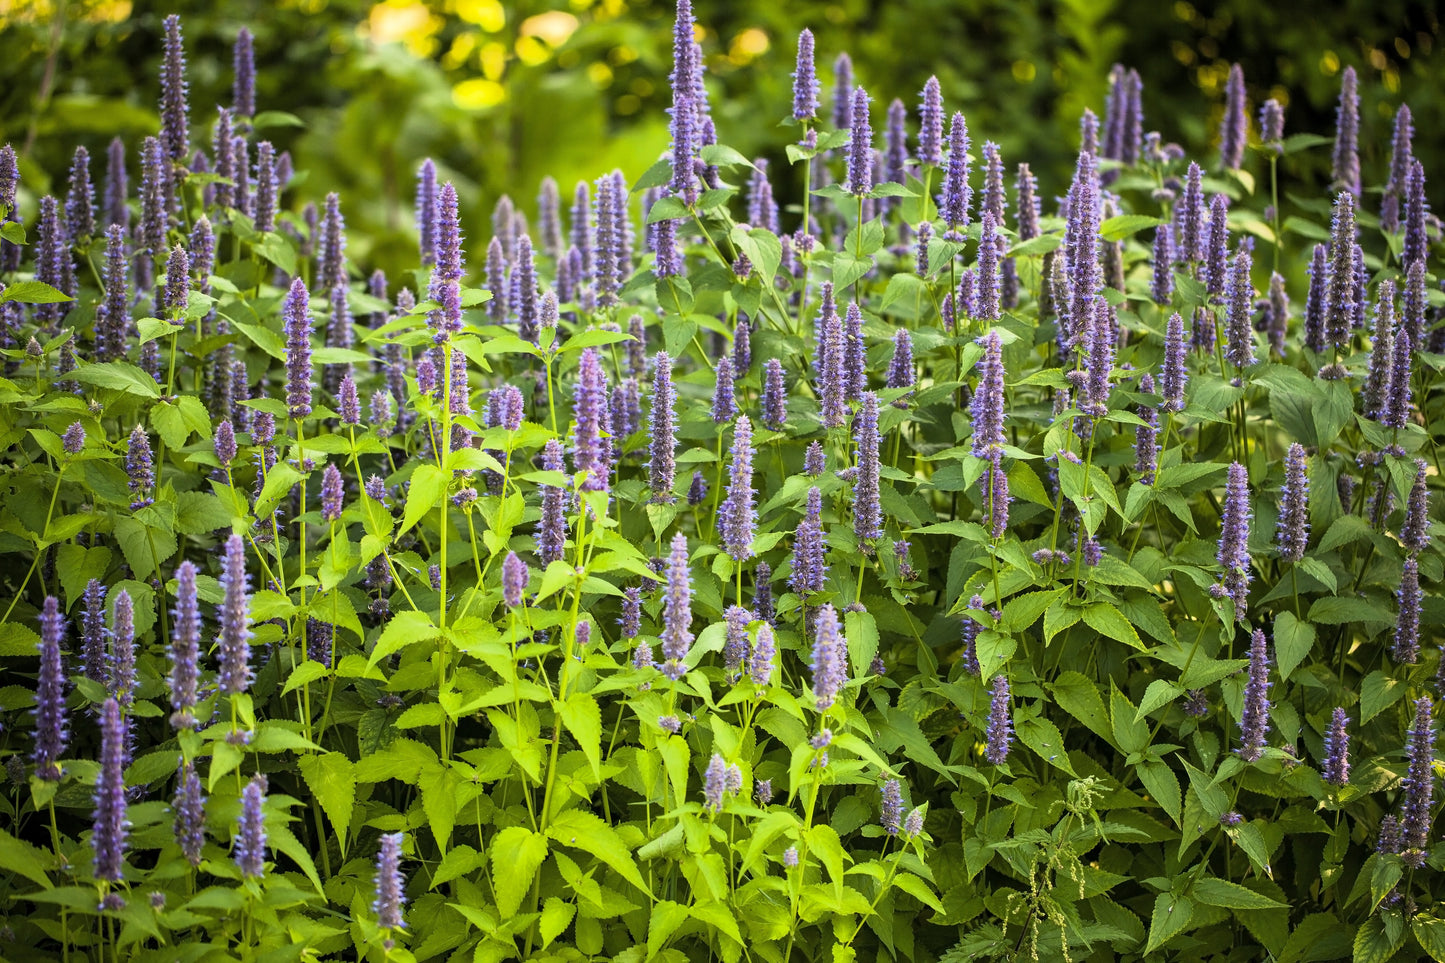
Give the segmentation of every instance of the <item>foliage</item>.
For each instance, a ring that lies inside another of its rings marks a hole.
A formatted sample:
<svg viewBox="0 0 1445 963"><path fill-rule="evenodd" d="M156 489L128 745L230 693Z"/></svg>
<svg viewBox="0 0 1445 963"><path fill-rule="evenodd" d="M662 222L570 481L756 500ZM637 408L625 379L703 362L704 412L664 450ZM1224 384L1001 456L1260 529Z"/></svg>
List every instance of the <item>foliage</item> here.
<svg viewBox="0 0 1445 963"><path fill-rule="evenodd" d="M1426 288L1439 239L1419 191L1403 198L1402 231L1381 229L1375 197L1388 169L1367 150L1357 269L1352 194L1282 194L1279 182L1333 140L1306 134L1254 146L1241 170L1206 159L1197 197L1183 152L1146 148L1129 164L1083 150L1060 216L1032 217L1035 185L981 176L969 206L962 149L869 186L861 129L791 114L771 172L728 145L730 107L717 103L719 144L686 140L704 110L680 88L671 155L628 182L604 173L586 222L524 221L500 206L487 263L463 261L455 190L419 191L422 257L376 283L366 233L341 227L354 198L311 194L304 169L280 184L282 215L268 231L265 193L165 156L173 109L125 228L5 214L0 397L0 571L13 594L0 618L4 719L0 910L15 944L47 958L228 958L806 960L1444 958L1432 712L1440 681L1441 567L1428 496L1439 484L1441 295ZM1258 270L1301 262L1317 240L1329 244L1310 283ZM767 201L770 179L802 186L785 231ZM284 116L237 118L252 158ZM210 113L193 97L192 142L209 147ZM202 651L199 687L184 680L189 645ZM1209 240L1189 253L1190 217Z"/></svg>

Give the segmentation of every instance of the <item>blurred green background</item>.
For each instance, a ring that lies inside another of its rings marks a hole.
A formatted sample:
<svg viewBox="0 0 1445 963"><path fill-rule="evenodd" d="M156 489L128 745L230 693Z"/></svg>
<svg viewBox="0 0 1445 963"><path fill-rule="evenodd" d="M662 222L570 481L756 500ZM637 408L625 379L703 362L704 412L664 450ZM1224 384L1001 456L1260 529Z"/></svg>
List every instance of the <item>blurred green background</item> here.
<svg viewBox="0 0 1445 963"><path fill-rule="evenodd" d="M111 136L121 135L132 148L156 129L161 20L179 12L189 55L193 137L206 147L215 105L230 104L231 44L243 23L256 35L258 109L294 112L305 126L270 128L264 135L293 153L307 199L341 190L357 261L396 269L414 260L409 208L416 166L427 155L458 185L474 249L490 236L487 214L504 191L531 213L541 176L556 176L567 198L574 183L619 166L633 179L665 150L673 0L286 0L276 3L178 1L164 5L101 0L65 4L0 1L0 138L22 148L27 203L60 181L76 143L100 159ZM875 100L878 128L887 102L899 96L912 108L929 73L941 77L947 108L965 111L975 144L996 139L1009 166L1027 159L1042 178L1045 198L1062 192L1078 145L1077 122L1085 105L1102 114L1108 71L1115 61L1137 68L1144 79L1145 124L1199 156L1211 156L1229 63L1243 63L1253 112L1268 95L1287 102L1287 132L1332 132L1340 69L1351 63L1361 74L1365 182L1378 184L1388 161L1391 117L1401 101L1415 112L1417 152L1431 171L1440 155L1439 21L1434 4L1387 0L1268 5L1242 0L1215 5L1094 0L694 0L720 139L750 155L773 154L775 183L785 200L797 196L780 151L789 134L773 128L787 112L797 31L814 29L826 111L835 54L847 50ZM1326 179L1327 149L1291 158L1290 178L1319 186Z"/></svg>

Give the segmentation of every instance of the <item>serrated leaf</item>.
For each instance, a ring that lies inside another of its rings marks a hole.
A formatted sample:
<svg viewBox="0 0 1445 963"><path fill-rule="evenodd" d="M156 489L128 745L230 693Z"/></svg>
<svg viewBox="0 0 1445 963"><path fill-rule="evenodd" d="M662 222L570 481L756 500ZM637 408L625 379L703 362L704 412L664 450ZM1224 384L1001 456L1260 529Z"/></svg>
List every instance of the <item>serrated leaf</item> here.
<svg viewBox="0 0 1445 963"><path fill-rule="evenodd" d="M1079 672L1070 670L1062 673L1049 687L1055 702L1072 716L1106 741L1113 741L1113 735L1103 700L1094 682Z"/></svg>
<svg viewBox="0 0 1445 963"><path fill-rule="evenodd" d="M1405 933L1403 927L1399 928L1398 935L1393 936L1379 916L1371 916L1357 929L1353 944L1353 963L1385 963L1399 951L1405 942Z"/></svg>
<svg viewBox="0 0 1445 963"><path fill-rule="evenodd" d="M433 623L429 614L416 610L406 610L396 614L388 623L377 641L369 658L369 664L374 667L384 658L401 650L410 644L428 642L436 638L441 632Z"/></svg>
<svg viewBox="0 0 1445 963"><path fill-rule="evenodd" d="M1289 909L1288 904L1279 902L1236 883L1212 877L1205 877L1197 880L1190 894L1201 904L1231 909L1258 910Z"/></svg>
<svg viewBox="0 0 1445 963"><path fill-rule="evenodd" d="M1125 643L1141 651L1148 649L1142 642L1133 626L1123 614L1112 604L1105 602L1095 602L1083 610L1083 619L1088 625L1108 638Z"/></svg>
<svg viewBox="0 0 1445 963"><path fill-rule="evenodd" d="M1382 711L1397 702L1405 695L1407 687L1404 683L1387 675L1382 670L1375 670L1366 676L1360 686L1361 704L1361 714L1360 723L1362 727Z"/></svg>
<svg viewBox="0 0 1445 963"><path fill-rule="evenodd" d="M429 888L433 890L449 881L468 874L484 864L485 858L469 845L459 844L448 849L443 856L431 879Z"/></svg>
<svg viewBox="0 0 1445 963"><path fill-rule="evenodd" d="M601 715L599 706L593 696L583 693L574 693L563 704L561 714L563 724L579 745L591 765L595 779L601 780Z"/></svg>
<svg viewBox="0 0 1445 963"><path fill-rule="evenodd" d="M1285 611L1276 617L1273 630L1276 658L1281 679L1287 681L1295 669L1303 662L1315 645L1316 635L1313 626L1306 622L1299 621L1292 612Z"/></svg>
<svg viewBox="0 0 1445 963"><path fill-rule="evenodd" d="M44 282L31 280L14 282L5 287L0 293L0 303L14 302L34 304L60 303L74 301L73 297Z"/></svg>
<svg viewBox="0 0 1445 963"><path fill-rule="evenodd" d="M1144 719L1149 713L1173 701L1183 695L1185 690L1178 684L1168 680L1156 679L1149 684L1141 701L1136 714L1136 721Z"/></svg>
<svg viewBox="0 0 1445 963"><path fill-rule="evenodd" d="M1150 761L1139 766L1136 770L1141 782L1153 797L1177 825L1181 824L1182 795L1177 777L1172 769L1164 762Z"/></svg>
<svg viewBox="0 0 1445 963"><path fill-rule="evenodd" d="M160 397L160 388L150 374L127 362L106 362L83 365L67 374L68 378L83 383L120 391L144 398L155 399Z"/></svg>
<svg viewBox="0 0 1445 963"><path fill-rule="evenodd" d="M449 483L449 476L436 466L431 464L423 464L417 468L411 477L410 486L407 493L402 523L398 534L404 533L414 526L428 513L437 506L445 494Z"/></svg>
<svg viewBox="0 0 1445 963"><path fill-rule="evenodd" d="M520 826L510 826L499 831L493 839L491 847L491 869L494 900L499 916L504 919L517 914L530 888L535 875L548 853L548 842L545 836Z"/></svg>
<svg viewBox="0 0 1445 963"><path fill-rule="evenodd" d="M566 845L578 848L596 857L644 893L651 895L651 891L641 875L629 849L615 829L593 813L577 810L569 810L557 816L546 831L551 838Z"/></svg>
<svg viewBox="0 0 1445 963"><path fill-rule="evenodd" d="M354 767L350 759L342 752L330 752L323 755L309 755L301 757L299 764L304 779L335 831L344 856L347 846L347 836L354 806L356 780Z"/></svg>
<svg viewBox="0 0 1445 963"><path fill-rule="evenodd" d="M1017 725L1016 732L1020 741L1047 763L1071 775L1076 775L1063 745L1062 737L1057 727L1050 721L1041 717L1023 718Z"/></svg>
<svg viewBox="0 0 1445 963"><path fill-rule="evenodd" d="M539 924L539 928L544 949L565 932L576 912L576 906L557 897L548 897L544 903Z"/></svg>
<svg viewBox="0 0 1445 963"><path fill-rule="evenodd" d="M1187 927L1193 917L1194 905L1188 897L1177 897L1170 893L1160 893L1156 898L1150 924L1147 944L1144 952L1146 957L1162 947L1171 939Z"/></svg>
<svg viewBox="0 0 1445 963"><path fill-rule="evenodd" d="M7 870L21 875L47 890L53 887L44 868L51 858L42 851L26 842L19 840L0 827L0 862Z"/></svg>

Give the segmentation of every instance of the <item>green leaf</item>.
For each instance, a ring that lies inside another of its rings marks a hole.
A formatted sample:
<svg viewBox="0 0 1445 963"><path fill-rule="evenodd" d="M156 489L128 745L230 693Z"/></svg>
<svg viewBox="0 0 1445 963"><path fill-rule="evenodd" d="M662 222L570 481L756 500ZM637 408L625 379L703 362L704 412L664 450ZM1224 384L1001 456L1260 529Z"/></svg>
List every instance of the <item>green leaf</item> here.
<svg viewBox="0 0 1445 963"><path fill-rule="evenodd" d="M493 893L498 914L504 919L516 915L530 889L535 875L548 854L548 842L545 836L520 826L510 826L499 831L492 840L491 858Z"/></svg>
<svg viewBox="0 0 1445 963"><path fill-rule="evenodd" d="M562 706L561 715L563 724L579 745L591 765L595 779L601 780L601 712L596 700L590 695L583 693L573 693Z"/></svg>
<svg viewBox="0 0 1445 963"><path fill-rule="evenodd" d="M1379 916L1372 916L1363 923L1357 931L1353 943L1353 963L1385 963L1403 947L1405 940L1405 930L1399 926L1396 933L1392 933Z"/></svg>
<svg viewBox="0 0 1445 963"><path fill-rule="evenodd" d="M879 646L879 634L873 613L849 611L844 615L844 629L854 676L858 678L866 677Z"/></svg>
<svg viewBox="0 0 1445 963"><path fill-rule="evenodd" d="M1106 602L1096 602L1083 610L1083 619L1088 625L1108 638L1125 643L1141 651L1148 649L1142 642L1133 626L1115 606Z"/></svg>
<svg viewBox="0 0 1445 963"><path fill-rule="evenodd" d="M156 399L160 397L160 389L150 374L127 362L107 362L80 366L66 376L73 380L105 388L117 390L144 398Z"/></svg>
<svg viewBox="0 0 1445 963"><path fill-rule="evenodd" d="M1028 717L1020 720L1016 727L1016 732L1021 742L1047 763L1071 775L1076 775L1066 752L1060 732L1053 722L1041 717Z"/></svg>
<svg viewBox="0 0 1445 963"><path fill-rule="evenodd" d="M834 257L832 264L832 278L836 291L841 292L860 279L872 269L874 262L871 256L857 258L846 252L838 252Z"/></svg>
<svg viewBox="0 0 1445 963"><path fill-rule="evenodd" d="M417 610L404 610L396 614L387 624L377 641L369 658L369 665L375 666L383 659L413 643L424 643L435 639L440 633L428 613Z"/></svg>
<svg viewBox="0 0 1445 963"><path fill-rule="evenodd" d="M1023 632L1030 628L1044 612L1062 593L1062 588L1053 590L1028 592L1010 599L1003 607L1001 623L1004 630L1013 633Z"/></svg>
<svg viewBox="0 0 1445 963"><path fill-rule="evenodd" d="M1147 944L1144 953L1148 957L1185 929L1191 921L1194 909L1192 901L1186 897L1177 897L1170 893L1160 893L1156 898L1150 924Z"/></svg>
<svg viewBox="0 0 1445 963"><path fill-rule="evenodd" d="M470 873L485 864L485 857L467 844L459 844L448 849L444 854L439 865L432 876L429 888L433 890L447 882Z"/></svg>
<svg viewBox="0 0 1445 963"><path fill-rule="evenodd" d="M1395 614L1380 602L1366 599L1334 596L1317 599L1311 606L1307 620L1313 623L1335 625L1356 622L1372 622L1390 624L1395 622Z"/></svg>
<svg viewBox="0 0 1445 963"><path fill-rule="evenodd" d="M0 827L0 864L10 871L19 874L46 889L51 889L52 885L44 867L51 857L28 843L18 839Z"/></svg>
<svg viewBox="0 0 1445 963"><path fill-rule="evenodd" d="M1114 741L1120 749L1127 753L1141 752L1149 743L1148 726L1139 719L1137 709L1117 687L1111 683L1111 713Z"/></svg>
<svg viewBox="0 0 1445 963"><path fill-rule="evenodd" d="M1105 220L1100 224L1099 231L1101 237L1107 241L1117 241L1147 228L1157 227L1165 222L1158 218L1146 215L1132 214L1114 216Z"/></svg>
<svg viewBox="0 0 1445 963"><path fill-rule="evenodd" d="M545 900L539 924L543 948L547 947L568 928L576 912L576 906L557 897L550 897Z"/></svg>
<svg viewBox="0 0 1445 963"><path fill-rule="evenodd" d="M300 757L299 766L308 787L326 815L341 844L341 850L344 856L355 799L356 776L352 761L342 752L330 752L323 755L308 755Z"/></svg>
<svg viewBox="0 0 1445 963"><path fill-rule="evenodd" d="M1211 877L1206 877L1198 880L1193 887L1191 895L1201 904L1231 909L1258 910L1289 909L1288 904L1279 902L1233 882Z"/></svg>
<svg viewBox="0 0 1445 963"><path fill-rule="evenodd" d="M672 901L664 900L653 905L650 911L647 942L647 959L655 958L665 946L674 933L690 918L689 908Z"/></svg>
<svg viewBox="0 0 1445 963"><path fill-rule="evenodd" d="M1316 634L1313 626L1306 622L1299 621L1293 613L1286 611L1276 617L1273 630L1276 657L1281 680L1287 681L1291 674L1305 659L1313 648L1316 640Z"/></svg>
<svg viewBox="0 0 1445 963"><path fill-rule="evenodd" d="M283 696L287 695L292 691L329 674L326 665L320 662L308 659L297 666L289 673L282 691Z"/></svg>
<svg viewBox="0 0 1445 963"><path fill-rule="evenodd" d="M7 286L0 293L0 303L15 302L37 304L69 302L75 299L50 285L39 281L31 280L29 281L18 281Z"/></svg>
<svg viewBox="0 0 1445 963"><path fill-rule="evenodd" d="M1360 704L1361 712L1360 725L1362 727L1382 711L1400 700L1406 693L1406 684L1387 675L1382 670L1375 670L1366 676L1360 686L1361 700Z"/></svg>
<svg viewBox="0 0 1445 963"><path fill-rule="evenodd" d="M581 810L569 810L555 817L547 830L549 836L562 844L580 849L596 857L645 894L651 895L651 891L639 871L629 849L615 829L595 814Z"/></svg>
<svg viewBox="0 0 1445 963"><path fill-rule="evenodd" d="M1438 963L1445 960L1445 921L1433 916L1426 916L1422 914L1415 917L1411 922L1411 932L1428 955Z"/></svg>
<svg viewBox="0 0 1445 963"><path fill-rule="evenodd" d="M422 797L423 809L439 851L446 852L455 824L458 807L457 797L460 779L454 770L439 765L423 767L419 774L418 784Z"/></svg>
<svg viewBox="0 0 1445 963"><path fill-rule="evenodd" d="M1142 699L1136 714L1136 721L1144 719L1148 714L1156 709L1166 705L1183 695L1185 691L1179 684L1168 680L1156 679L1149 684Z"/></svg>
<svg viewBox="0 0 1445 963"><path fill-rule="evenodd" d="M1114 737L1109 722L1109 718L1102 699L1094 682L1079 672L1070 670L1062 673L1049 687L1055 702L1072 716L1096 734L1107 741L1113 741Z"/></svg>
<svg viewBox="0 0 1445 963"><path fill-rule="evenodd" d="M410 486L406 499L402 523L398 534L404 533L414 526L428 513L435 508L445 495L449 482L449 477L438 467L431 464L423 464L417 468L411 477Z"/></svg>
<svg viewBox="0 0 1445 963"><path fill-rule="evenodd" d="M1177 776L1165 762L1149 761L1137 767L1136 771L1143 785L1177 825L1181 825L1182 796Z"/></svg>
<svg viewBox="0 0 1445 963"><path fill-rule="evenodd" d="M834 882L836 890L841 897L844 878L845 854L838 833L829 824L821 823L814 826L808 831L807 840L810 854L816 856L827 870L830 877Z"/></svg>
<svg viewBox="0 0 1445 963"><path fill-rule="evenodd" d="M282 497L284 497L305 477L288 463L279 462L266 471L266 479L252 509L258 518L266 518L272 513Z"/></svg>

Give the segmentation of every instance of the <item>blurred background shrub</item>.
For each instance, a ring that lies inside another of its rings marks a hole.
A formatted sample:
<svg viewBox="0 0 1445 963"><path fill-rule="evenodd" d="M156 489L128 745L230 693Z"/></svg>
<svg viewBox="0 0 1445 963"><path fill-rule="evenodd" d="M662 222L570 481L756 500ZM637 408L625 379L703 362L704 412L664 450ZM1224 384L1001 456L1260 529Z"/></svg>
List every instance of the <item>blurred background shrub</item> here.
<svg viewBox="0 0 1445 963"><path fill-rule="evenodd" d="M162 17L174 11L183 16L196 136L204 146L215 104L229 104L231 44L243 24L255 34L259 109L289 112L302 121L265 132L308 179L307 196L341 190L359 262L397 269L415 259L409 209L416 166L427 155L458 185L475 247L491 236L484 216L503 192L531 213L541 177L551 174L569 198L572 185L618 166L633 179L665 149L673 0L307 0L143 3L120 0L0 2L0 139L23 148L27 205L63 176L75 144L100 157L112 136L122 136L132 148L155 129ZM1416 152L1433 172L1441 155L1439 22L1435 5L1404 0L1344 0L1311 8L1233 0L1215 5L1084 0L694 0L721 140L748 154L772 139L770 128L788 112L796 34L805 25L815 31L825 104L830 101L833 58L846 50L873 97L878 118L894 96L913 107L929 74L940 76L948 108L964 110L975 143L999 141L1006 163L1029 159L1049 196L1061 192L1078 146L1078 118L1085 106L1101 114L1112 63L1134 66L1144 78L1145 126L1206 155L1214 140L1229 63L1243 63L1253 109L1271 95L1287 105L1287 131L1331 132L1339 71L1348 63L1360 70L1365 180L1378 182L1388 159L1391 118L1399 102L1410 102L1416 122ZM1291 168L1291 177L1324 181L1329 152L1319 149ZM795 197L798 185L775 175L783 198Z"/></svg>

